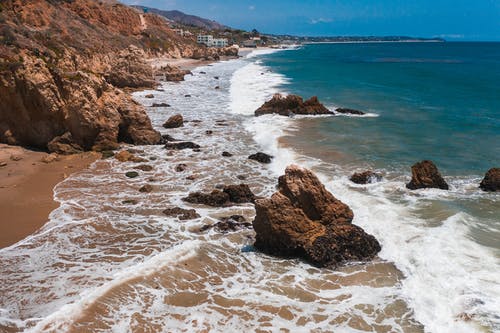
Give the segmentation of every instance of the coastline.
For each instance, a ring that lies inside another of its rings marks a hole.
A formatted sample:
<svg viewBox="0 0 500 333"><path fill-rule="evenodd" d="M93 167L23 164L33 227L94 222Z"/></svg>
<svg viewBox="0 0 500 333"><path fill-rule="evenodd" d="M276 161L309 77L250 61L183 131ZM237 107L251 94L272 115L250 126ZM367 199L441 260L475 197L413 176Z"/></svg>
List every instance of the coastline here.
<svg viewBox="0 0 500 333"><path fill-rule="evenodd" d="M6 165L0 168L0 215L2 219L0 223L0 248L7 247L19 241L32 234L47 222L49 214L60 205L54 200L53 190L56 185L72 174L85 169L99 157L100 153L90 152L66 156L58 156L56 160L47 163L42 161L49 154L42 152L31 151L21 147L0 144L0 163L6 163Z"/></svg>

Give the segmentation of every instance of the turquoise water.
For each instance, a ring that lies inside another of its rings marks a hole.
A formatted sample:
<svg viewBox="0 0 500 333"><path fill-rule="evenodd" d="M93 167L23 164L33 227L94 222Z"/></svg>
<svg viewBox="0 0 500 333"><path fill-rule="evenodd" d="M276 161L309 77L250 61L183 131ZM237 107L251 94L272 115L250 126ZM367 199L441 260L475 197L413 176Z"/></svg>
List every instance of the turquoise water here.
<svg viewBox="0 0 500 333"><path fill-rule="evenodd" d="M354 108L379 115L376 117L334 117L307 121L308 130L315 133L315 146L324 149L334 149L342 154L348 160L354 163L366 162L374 167L395 170L407 170L411 164L423 159L432 159L446 175L483 175L489 168L500 165L500 43L366 43L362 44L325 44L307 45L297 50L273 53L262 58L263 64L288 78L287 84L282 87L285 91L306 97L317 95L324 104L331 108L338 106Z"/></svg>

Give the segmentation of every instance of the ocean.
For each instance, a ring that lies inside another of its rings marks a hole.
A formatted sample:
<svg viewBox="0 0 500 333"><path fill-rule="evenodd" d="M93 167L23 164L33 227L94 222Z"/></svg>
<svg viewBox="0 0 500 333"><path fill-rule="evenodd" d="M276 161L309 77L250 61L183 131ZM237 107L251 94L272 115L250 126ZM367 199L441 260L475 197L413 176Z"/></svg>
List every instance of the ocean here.
<svg viewBox="0 0 500 333"><path fill-rule="evenodd" d="M0 251L0 331L11 332L389 332L500 332L500 194L481 192L477 186L487 169L500 166L500 43L371 43L306 45L294 50L257 50L242 58L197 68L181 83L163 82L161 89L134 93L135 100L145 105L155 128L176 137L200 143L200 152L189 150L169 152L161 146L130 147L154 168L131 180L123 175L135 165L110 159L96 161L89 170L74 174L54 188L54 197L62 205L52 212L46 225L30 237ZM354 263L337 269L316 268L296 259L277 258L247 250L254 240L253 230L245 229L225 234L212 229L201 232L203 226L215 223L221 217L239 214L251 221L255 212L251 204L220 208L186 204L181 199L194 191L210 191L221 184L248 183L256 195L268 196L274 192L278 177L290 163L312 169L335 196L353 208L354 222L376 237L383 247L375 261ZM252 116L255 110L276 92L318 97L328 108L352 107L368 112L365 116L300 117ZM408 191L404 184L410 180L410 165L423 159L433 159L450 186L450 191L430 189ZM382 182L356 186L347 179L354 172L370 168L384 174ZM196 209L201 217L187 222L163 215L162 210L177 206ZM162 123L174 113L181 113L188 122L181 128L164 130ZM270 166L248 160L247 155L261 150L275 156ZM137 190L145 184L153 184L153 193L142 193ZM169 102L170 108L149 108L153 103ZM186 164L186 171L178 172L175 168L180 163ZM230 158L220 156L224 150L234 154Z"/></svg>

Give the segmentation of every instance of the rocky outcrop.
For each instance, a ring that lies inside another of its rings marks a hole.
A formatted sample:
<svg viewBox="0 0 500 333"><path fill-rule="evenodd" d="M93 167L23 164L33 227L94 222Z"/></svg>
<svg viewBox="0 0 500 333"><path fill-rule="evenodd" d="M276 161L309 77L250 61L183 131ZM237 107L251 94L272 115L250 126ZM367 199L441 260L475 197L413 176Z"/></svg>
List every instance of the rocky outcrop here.
<svg viewBox="0 0 500 333"><path fill-rule="evenodd" d="M150 88L155 86L156 84L153 78L153 72L151 66L145 62L146 56L145 51L133 45L131 45L126 49L121 51L111 60L109 69L105 75L106 81L119 88L123 88L127 87L134 88Z"/></svg>
<svg viewBox="0 0 500 333"><path fill-rule="evenodd" d="M227 194L229 198L228 198L230 202L237 203L254 203L255 199L255 196L247 184L240 184L238 185L228 185L223 187L223 192Z"/></svg>
<svg viewBox="0 0 500 333"><path fill-rule="evenodd" d="M171 81L176 82L183 81L185 76L189 74L193 74L188 70L184 70L176 66L169 65L165 65L156 70L155 75L162 75L164 76L166 81Z"/></svg>
<svg viewBox="0 0 500 333"><path fill-rule="evenodd" d="M181 114L177 114L168 118L168 119L163 125L164 128L175 128L182 127L184 122Z"/></svg>
<svg viewBox="0 0 500 333"><path fill-rule="evenodd" d="M433 162L428 160L424 160L413 165L411 169L412 171L412 178L410 182L406 186L407 188L412 190L426 188L436 188L446 190L450 188L439 172L437 168Z"/></svg>
<svg viewBox="0 0 500 333"><path fill-rule="evenodd" d="M358 110L347 108L337 108L336 110L335 108L335 113L347 114L358 115L363 115L366 113Z"/></svg>
<svg viewBox="0 0 500 333"><path fill-rule="evenodd" d="M287 95L286 97L280 94L275 94L272 99L266 102L255 111L255 116L259 116L267 114L278 114L284 116L291 116L296 114L305 115L334 114L319 102L316 96L312 97L308 100L304 102L301 96L293 95Z"/></svg>
<svg viewBox="0 0 500 333"><path fill-rule="evenodd" d="M257 153L249 155L248 159L254 160L259 162L262 163L267 164L271 163L273 156L267 154L262 152L257 152Z"/></svg>
<svg viewBox="0 0 500 333"><path fill-rule="evenodd" d="M500 168L490 168L486 173L482 181L481 182L479 187L484 191L492 192L499 191L500 191Z"/></svg>
<svg viewBox="0 0 500 333"><path fill-rule="evenodd" d="M365 184L379 182L382 178L383 177L379 174L369 170L362 172L358 173L354 173L350 178L351 181L357 184Z"/></svg>
<svg viewBox="0 0 500 333"><path fill-rule="evenodd" d="M242 215L234 215L230 216L221 218L220 221L214 224L205 225L200 228L200 232L206 231L212 229L213 229L224 234L230 232L237 231L243 229L248 229L252 227L252 224L246 221Z"/></svg>
<svg viewBox="0 0 500 333"><path fill-rule="evenodd" d="M256 235L255 247L259 250L272 255L291 257L300 257L318 266L335 266L348 261L370 260L381 250L379 243L373 236L368 234L361 228L352 224L353 214L352 210L329 192L313 173L308 170L293 165L286 168L285 174L279 178L278 189L270 198L255 200L256 215L253 224Z"/></svg>
<svg viewBox="0 0 500 333"><path fill-rule="evenodd" d="M175 207L173 208L169 208L164 210L163 213L167 216L172 217L176 217L180 220L190 220L195 219L200 217L200 215L193 209L184 209L179 207Z"/></svg>

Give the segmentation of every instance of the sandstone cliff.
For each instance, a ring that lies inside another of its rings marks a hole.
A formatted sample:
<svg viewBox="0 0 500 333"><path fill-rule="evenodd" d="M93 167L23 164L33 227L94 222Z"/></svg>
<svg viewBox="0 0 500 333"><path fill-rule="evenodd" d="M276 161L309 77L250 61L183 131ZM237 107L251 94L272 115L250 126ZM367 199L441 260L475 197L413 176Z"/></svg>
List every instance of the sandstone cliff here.
<svg viewBox="0 0 500 333"><path fill-rule="evenodd" d="M177 36L162 17L150 14L143 14L133 8L109 1L79 0L5 0L0 3L0 98L0 142L29 146L66 153L92 149L97 150L113 148L121 141L137 144L156 144L161 136L153 129L143 107L137 104L119 88L133 88L154 87L154 83L151 66L144 61L151 56L214 58L220 53L228 54L229 50L214 50L197 46L194 40Z"/></svg>

